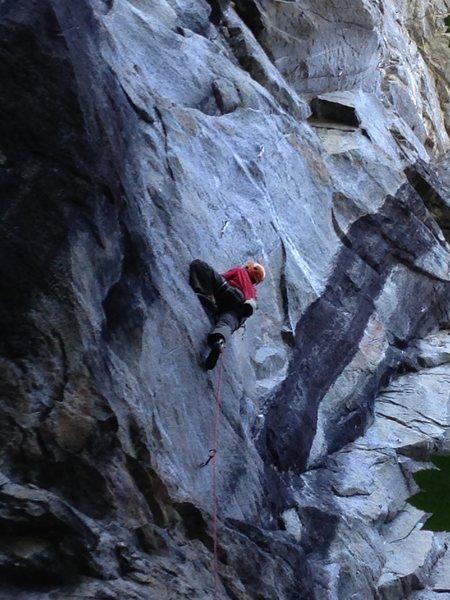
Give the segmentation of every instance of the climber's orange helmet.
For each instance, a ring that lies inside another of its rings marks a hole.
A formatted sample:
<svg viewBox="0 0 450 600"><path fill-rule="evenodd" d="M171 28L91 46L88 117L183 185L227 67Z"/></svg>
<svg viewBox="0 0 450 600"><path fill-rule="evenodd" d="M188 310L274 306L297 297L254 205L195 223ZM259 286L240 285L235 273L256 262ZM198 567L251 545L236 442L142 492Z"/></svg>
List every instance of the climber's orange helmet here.
<svg viewBox="0 0 450 600"><path fill-rule="evenodd" d="M260 283L264 280L265 276L265 270L263 266L259 263L250 261L252 262L248 262L244 265L244 269L248 272L253 283L256 285Z"/></svg>

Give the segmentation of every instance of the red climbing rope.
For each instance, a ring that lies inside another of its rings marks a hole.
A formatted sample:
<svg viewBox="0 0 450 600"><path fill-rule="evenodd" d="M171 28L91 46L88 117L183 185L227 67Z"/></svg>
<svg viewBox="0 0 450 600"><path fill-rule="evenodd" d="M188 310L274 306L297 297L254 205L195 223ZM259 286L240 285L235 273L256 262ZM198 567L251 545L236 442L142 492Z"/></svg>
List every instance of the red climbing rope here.
<svg viewBox="0 0 450 600"><path fill-rule="evenodd" d="M214 576L214 600L219 600L219 577L218 554L218 506L217 491L218 469L216 459L218 449L219 423L221 404L221 390L223 378L224 365L223 352L223 348L220 356L218 376L215 398L215 408L212 447L209 452L207 460L199 464L199 468L206 467L211 461L213 462L212 485L212 503L213 525L213 562L212 564Z"/></svg>
<svg viewBox="0 0 450 600"><path fill-rule="evenodd" d="M212 448L215 450L213 458L212 491L213 532L213 561L214 583L214 600L219 600L219 577L218 554L218 511L217 488L217 480L218 476L217 459L220 411L221 405L221 391L224 367L223 350L222 351L219 364L219 370L216 390L214 423Z"/></svg>

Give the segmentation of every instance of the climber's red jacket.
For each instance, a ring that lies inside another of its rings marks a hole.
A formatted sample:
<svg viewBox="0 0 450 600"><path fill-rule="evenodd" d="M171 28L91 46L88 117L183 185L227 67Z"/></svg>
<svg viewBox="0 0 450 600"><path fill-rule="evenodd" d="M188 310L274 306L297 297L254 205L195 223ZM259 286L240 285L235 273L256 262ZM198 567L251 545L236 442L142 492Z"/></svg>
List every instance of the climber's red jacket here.
<svg viewBox="0 0 450 600"><path fill-rule="evenodd" d="M256 290L247 271L241 267L235 267L230 269L221 275L225 278L229 285L240 289L244 295L246 301L252 299L256 299Z"/></svg>

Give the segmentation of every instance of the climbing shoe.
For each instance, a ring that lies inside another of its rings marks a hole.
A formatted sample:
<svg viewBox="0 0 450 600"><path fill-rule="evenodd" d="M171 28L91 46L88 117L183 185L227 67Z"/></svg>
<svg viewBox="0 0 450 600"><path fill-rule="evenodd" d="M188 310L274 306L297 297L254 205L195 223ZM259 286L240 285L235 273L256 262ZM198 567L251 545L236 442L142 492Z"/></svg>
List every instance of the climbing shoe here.
<svg viewBox="0 0 450 600"><path fill-rule="evenodd" d="M212 343L210 352L205 362L205 369L209 370L213 369L216 365L218 359L224 348L224 340L220 339Z"/></svg>

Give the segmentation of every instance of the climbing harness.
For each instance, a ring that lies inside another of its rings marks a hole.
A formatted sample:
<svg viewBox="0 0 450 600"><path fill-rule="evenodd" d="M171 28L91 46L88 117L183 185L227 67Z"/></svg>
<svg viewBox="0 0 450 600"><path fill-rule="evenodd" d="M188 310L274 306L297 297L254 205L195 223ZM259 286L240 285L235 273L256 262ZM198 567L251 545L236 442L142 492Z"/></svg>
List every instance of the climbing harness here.
<svg viewBox="0 0 450 600"><path fill-rule="evenodd" d="M221 391L223 378L224 364L224 354L222 349L219 361L219 368L215 399L215 408L213 434L213 446L210 450L208 459L199 465L200 468L206 467L212 459L212 502L213 524L213 562L214 584L214 600L219 600L219 578L218 555L218 507L217 490L218 470L216 458L218 447L219 421L221 405Z"/></svg>

